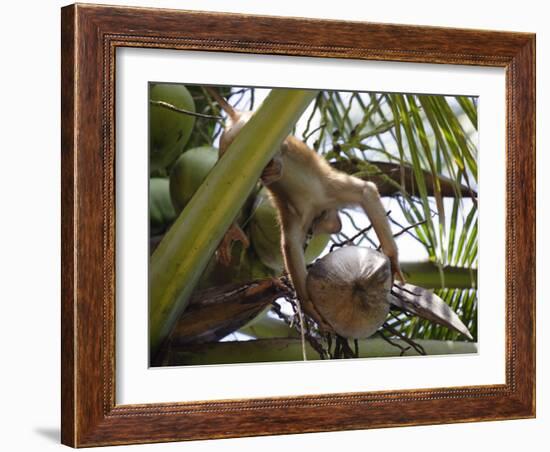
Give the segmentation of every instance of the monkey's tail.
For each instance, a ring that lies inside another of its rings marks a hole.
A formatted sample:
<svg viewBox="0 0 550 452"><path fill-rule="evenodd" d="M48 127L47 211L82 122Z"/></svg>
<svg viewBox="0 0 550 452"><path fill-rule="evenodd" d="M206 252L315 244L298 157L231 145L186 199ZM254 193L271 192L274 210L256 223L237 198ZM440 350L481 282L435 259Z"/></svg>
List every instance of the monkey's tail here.
<svg viewBox="0 0 550 452"><path fill-rule="evenodd" d="M217 90L209 86L204 86L205 90L213 97L218 104L228 115L235 122L239 120L240 116L238 112L234 110L232 106L217 92Z"/></svg>

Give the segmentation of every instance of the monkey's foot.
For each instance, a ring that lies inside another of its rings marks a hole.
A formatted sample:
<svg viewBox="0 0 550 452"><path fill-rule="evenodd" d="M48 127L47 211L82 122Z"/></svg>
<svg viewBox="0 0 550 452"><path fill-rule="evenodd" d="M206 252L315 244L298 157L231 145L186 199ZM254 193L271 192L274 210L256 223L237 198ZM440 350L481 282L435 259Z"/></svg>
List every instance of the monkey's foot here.
<svg viewBox="0 0 550 452"><path fill-rule="evenodd" d="M393 258L390 258L391 269L392 273L394 279L396 279L402 283L406 283L406 280L401 270L397 257Z"/></svg>
<svg viewBox="0 0 550 452"><path fill-rule="evenodd" d="M283 167L282 163L280 158L274 157L268 164L264 169L261 176L261 180L263 184L267 186L278 180L282 177Z"/></svg>
<svg viewBox="0 0 550 452"><path fill-rule="evenodd" d="M238 241L242 243L244 248L248 248L250 244L249 240L245 233L238 225L234 223L227 231L224 236L218 247L216 257L218 262L225 266L229 266L231 262L232 258L231 250L233 242Z"/></svg>

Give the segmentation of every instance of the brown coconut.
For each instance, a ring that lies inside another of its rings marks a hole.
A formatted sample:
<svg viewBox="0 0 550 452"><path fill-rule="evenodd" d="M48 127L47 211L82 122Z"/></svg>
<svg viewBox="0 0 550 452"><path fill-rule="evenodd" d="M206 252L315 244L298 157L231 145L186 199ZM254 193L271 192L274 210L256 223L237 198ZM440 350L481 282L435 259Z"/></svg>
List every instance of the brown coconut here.
<svg viewBox="0 0 550 452"><path fill-rule="evenodd" d="M309 269L307 279L307 289L312 302L325 321L340 335L349 338L366 338L375 333L385 320L388 314L390 306L388 298L392 284L391 269L389 260L385 255L370 248L353 246L347 246L332 252L315 262Z"/></svg>

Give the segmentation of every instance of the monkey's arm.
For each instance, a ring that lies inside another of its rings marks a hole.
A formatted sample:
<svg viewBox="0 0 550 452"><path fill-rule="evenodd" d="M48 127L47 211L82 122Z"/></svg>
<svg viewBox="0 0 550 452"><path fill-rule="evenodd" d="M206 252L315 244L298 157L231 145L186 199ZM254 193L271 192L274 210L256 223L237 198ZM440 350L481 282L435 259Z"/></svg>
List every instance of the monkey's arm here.
<svg viewBox="0 0 550 452"><path fill-rule="evenodd" d="M289 275L297 295L298 300L302 309L311 317L315 320L321 329L328 332L333 330L324 320L317 311L310 299L307 291L306 282L307 272L303 248L305 240L305 232L303 222L294 214L287 212L281 214L281 224L282 228L281 239L282 251L285 267Z"/></svg>
<svg viewBox="0 0 550 452"><path fill-rule="evenodd" d="M381 244L382 251L387 255L390 260L392 272L399 279L403 282L406 282L401 270L398 257L398 250L383 206L376 185L371 182L364 182L362 195L360 204L362 208L368 216Z"/></svg>

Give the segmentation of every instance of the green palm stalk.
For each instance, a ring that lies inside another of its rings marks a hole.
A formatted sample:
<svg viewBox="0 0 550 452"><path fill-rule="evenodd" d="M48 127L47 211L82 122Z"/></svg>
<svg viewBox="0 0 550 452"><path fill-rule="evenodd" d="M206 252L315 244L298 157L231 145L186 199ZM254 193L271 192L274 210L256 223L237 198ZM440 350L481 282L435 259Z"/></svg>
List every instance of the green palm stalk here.
<svg viewBox="0 0 550 452"><path fill-rule="evenodd" d="M244 201L258 181L262 171L300 116L317 93L316 91L278 89L272 91L261 106L243 128L222 159L215 166L190 202L181 213L152 256L150 268L150 316L149 331L151 356L155 356L159 348L188 302L189 298L200 276L226 230L234 220Z"/></svg>

